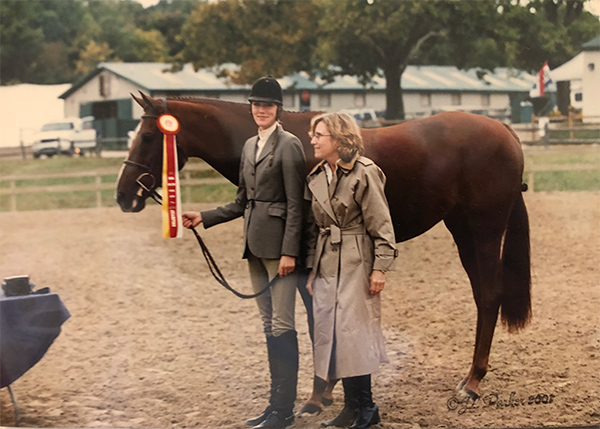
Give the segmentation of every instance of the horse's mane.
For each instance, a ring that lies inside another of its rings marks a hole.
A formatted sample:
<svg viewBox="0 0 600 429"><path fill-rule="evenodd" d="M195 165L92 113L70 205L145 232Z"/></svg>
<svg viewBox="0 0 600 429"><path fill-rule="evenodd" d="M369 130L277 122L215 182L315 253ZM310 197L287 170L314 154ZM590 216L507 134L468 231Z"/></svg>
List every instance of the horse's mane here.
<svg viewBox="0 0 600 429"><path fill-rule="evenodd" d="M229 105L237 107L245 107L249 106L246 103L231 101L217 99L198 96L169 96L165 98L168 100L178 101L189 102L197 104L224 105ZM294 114L298 114L315 113L317 112L301 112L294 110L284 110L285 113Z"/></svg>

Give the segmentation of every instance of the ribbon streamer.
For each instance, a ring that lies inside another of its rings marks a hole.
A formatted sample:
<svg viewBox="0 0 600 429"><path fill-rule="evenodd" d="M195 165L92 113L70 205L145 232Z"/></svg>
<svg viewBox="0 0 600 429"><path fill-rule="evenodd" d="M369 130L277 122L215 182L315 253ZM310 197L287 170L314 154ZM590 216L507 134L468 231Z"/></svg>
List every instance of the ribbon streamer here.
<svg viewBox="0 0 600 429"><path fill-rule="evenodd" d="M180 126L176 118L168 114L162 114L157 121L157 125L164 135L163 142L163 167L162 176L163 194L162 217L163 237L168 238L181 238L183 234L180 185L179 174L176 139L176 134L180 131Z"/></svg>

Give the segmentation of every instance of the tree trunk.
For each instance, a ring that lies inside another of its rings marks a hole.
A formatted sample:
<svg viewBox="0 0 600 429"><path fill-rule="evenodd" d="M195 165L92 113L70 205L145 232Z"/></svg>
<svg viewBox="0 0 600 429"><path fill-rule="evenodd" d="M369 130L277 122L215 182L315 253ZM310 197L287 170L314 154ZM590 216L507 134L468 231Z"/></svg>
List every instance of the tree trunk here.
<svg viewBox="0 0 600 429"><path fill-rule="evenodd" d="M398 119L404 119L405 117L401 83L401 77L403 70L398 65L385 67L384 71L384 75L386 79L386 110L385 119L391 120Z"/></svg>

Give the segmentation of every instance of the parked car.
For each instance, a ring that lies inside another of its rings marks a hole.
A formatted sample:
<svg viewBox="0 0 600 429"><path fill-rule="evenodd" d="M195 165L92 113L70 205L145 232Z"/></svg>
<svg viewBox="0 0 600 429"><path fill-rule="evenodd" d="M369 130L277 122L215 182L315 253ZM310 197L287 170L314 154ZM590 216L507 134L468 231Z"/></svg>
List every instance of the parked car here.
<svg viewBox="0 0 600 429"><path fill-rule="evenodd" d="M376 112L372 109L364 108L366 109L345 109L340 111L354 117L359 126L366 128L372 128L381 126L379 119L376 114Z"/></svg>
<svg viewBox="0 0 600 429"><path fill-rule="evenodd" d="M35 158L45 155L49 157L62 154L71 156L75 154L83 155L96 149L97 143L97 136L96 131L93 127L93 117L90 116L82 118L66 118L62 120L45 124L38 133L33 136L32 151Z"/></svg>

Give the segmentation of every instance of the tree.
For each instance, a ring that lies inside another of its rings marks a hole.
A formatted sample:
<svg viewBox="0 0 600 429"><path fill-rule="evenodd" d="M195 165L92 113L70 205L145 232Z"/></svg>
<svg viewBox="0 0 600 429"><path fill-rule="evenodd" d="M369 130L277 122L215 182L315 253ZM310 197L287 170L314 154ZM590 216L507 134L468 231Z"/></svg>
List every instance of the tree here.
<svg viewBox="0 0 600 429"><path fill-rule="evenodd" d="M136 15L136 26L141 29L146 31L157 30L163 35L168 51L168 57L174 57L184 48L184 44L180 37L181 28L194 8L201 0L180 0L174 1L162 0L157 4L147 8L142 12Z"/></svg>
<svg viewBox="0 0 600 429"><path fill-rule="evenodd" d="M319 22L320 34L317 50L317 55L323 71L330 74L347 74L359 76L365 84L382 71L386 81L386 119L404 118L404 108L402 98L401 77L411 59L420 48L423 43L434 37L440 37L446 34L451 23L451 14L454 2L433 0L422 2L404 1L400 2L353 0L342 2L330 0L322 3L321 18Z"/></svg>
<svg viewBox="0 0 600 429"><path fill-rule="evenodd" d="M238 0L212 3L203 3L197 6L182 28L181 39L186 45L177 58L179 64L192 63L196 69L217 66L227 63L234 63L236 67L222 71L239 83L250 83L266 73L278 77L302 70L312 71L312 53L316 43L317 7L313 3L305 1L244 1Z"/></svg>
<svg viewBox="0 0 600 429"><path fill-rule="evenodd" d="M478 67L491 70L500 66L510 67L536 73L547 60L552 69L569 60L579 52L582 44L591 39L600 33L600 20L582 8L586 0L538 0L517 2L509 0L491 1L463 2L461 24L451 26L447 38L439 38L426 42L413 60L413 64L436 64L455 65L462 68Z"/></svg>
<svg viewBox="0 0 600 429"><path fill-rule="evenodd" d="M85 74L92 70L98 63L103 62L109 59L113 53L106 42L99 45L91 40L84 50L80 53L80 57L76 64L76 72L81 75Z"/></svg>
<svg viewBox="0 0 600 429"><path fill-rule="evenodd" d="M39 4L13 0L5 0L0 3L0 17L2 24L0 28L0 38L2 45L0 52L0 77L2 84L36 80L35 67L39 62L39 58L44 50L45 37L41 28L32 28L30 22L39 11Z"/></svg>
<svg viewBox="0 0 600 429"><path fill-rule="evenodd" d="M600 31L598 19L583 10L584 0L542 0L522 1L506 0L460 1L443 0L422 2L410 1L395 2L378 0L356 0L341 2L329 0L322 5L317 55L322 70L331 74L343 74L358 75L366 84L381 71L386 79L386 119L404 118L402 100L401 77L408 64L445 64L465 68L477 67L490 70L502 65L537 72L546 60L554 67L568 60L577 53L582 43L596 36Z"/></svg>

